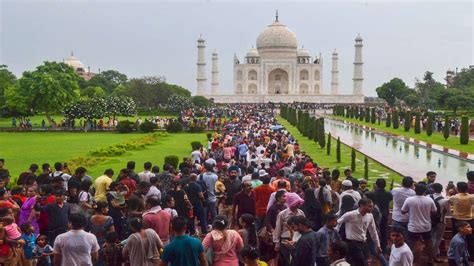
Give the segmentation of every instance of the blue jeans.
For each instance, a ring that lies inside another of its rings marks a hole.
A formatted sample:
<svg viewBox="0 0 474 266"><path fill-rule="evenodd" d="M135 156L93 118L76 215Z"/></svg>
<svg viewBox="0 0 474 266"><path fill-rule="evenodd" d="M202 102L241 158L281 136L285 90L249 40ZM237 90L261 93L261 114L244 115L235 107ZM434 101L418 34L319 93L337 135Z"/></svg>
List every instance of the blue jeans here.
<svg viewBox="0 0 474 266"><path fill-rule="evenodd" d="M215 202L208 202L208 206L205 209L205 216L207 220L208 215L209 211L211 215L209 224L212 224L214 220L217 215L217 201Z"/></svg>

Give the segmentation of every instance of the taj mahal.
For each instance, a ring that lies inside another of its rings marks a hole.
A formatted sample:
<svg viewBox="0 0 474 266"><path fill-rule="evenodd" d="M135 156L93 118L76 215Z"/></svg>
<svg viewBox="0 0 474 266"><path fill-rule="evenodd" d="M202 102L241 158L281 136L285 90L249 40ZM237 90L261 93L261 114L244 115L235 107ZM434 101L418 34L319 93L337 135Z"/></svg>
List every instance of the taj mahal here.
<svg viewBox="0 0 474 266"><path fill-rule="evenodd" d="M312 57L310 52L303 47L299 48L295 33L279 21L278 12L275 17L275 21L261 32L256 41L256 48L252 47L242 61L234 53L233 66L233 94L225 95L220 94L219 80L218 54L215 50L212 54L211 91L207 92L207 78L205 53L206 43L202 36L198 38L197 87L197 94L212 99L217 103L249 103L282 102L286 103L297 102L333 103L364 103L363 89L362 54L363 40L360 35L355 38L355 50L353 84L353 94L339 94L338 89L339 85L338 76L338 54L335 50L332 54L331 79L330 92L325 92L322 85L323 75L323 58L321 54Z"/></svg>

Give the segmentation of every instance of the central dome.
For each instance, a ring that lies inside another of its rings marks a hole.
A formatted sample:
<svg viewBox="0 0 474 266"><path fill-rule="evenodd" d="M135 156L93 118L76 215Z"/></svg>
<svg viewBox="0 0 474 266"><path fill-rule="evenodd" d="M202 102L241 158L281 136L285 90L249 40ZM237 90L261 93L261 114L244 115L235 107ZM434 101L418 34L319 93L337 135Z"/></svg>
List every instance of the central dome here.
<svg viewBox="0 0 474 266"><path fill-rule="evenodd" d="M261 49L292 49L297 50L297 41L296 36L286 25L282 24L277 20L270 25L258 36L257 41L257 48L260 52Z"/></svg>

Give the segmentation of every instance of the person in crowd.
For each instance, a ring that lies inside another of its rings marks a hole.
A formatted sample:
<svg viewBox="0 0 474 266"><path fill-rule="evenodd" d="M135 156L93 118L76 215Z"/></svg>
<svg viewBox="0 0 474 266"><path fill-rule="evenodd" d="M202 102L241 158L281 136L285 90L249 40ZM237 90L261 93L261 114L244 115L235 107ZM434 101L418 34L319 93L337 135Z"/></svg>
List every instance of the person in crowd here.
<svg viewBox="0 0 474 266"><path fill-rule="evenodd" d="M233 204L232 215L233 224L237 225L239 220L241 216L245 213L255 216L256 214L256 197L255 193L252 188L251 181L244 181L243 187L241 191L235 195Z"/></svg>
<svg viewBox="0 0 474 266"><path fill-rule="evenodd" d="M143 224L144 228L151 228L157 233L161 240L165 245L169 243L170 237L171 214L163 210L160 205L160 200L155 197L151 197L147 199L146 205L147 211L143 215Z"/></svg>
<svg viewBox="0 0 474 266"><path fill-rule="evenodd" d="M468 246L466 241L466 237L472 235L472 229L471 225L467 222L463 221L460 221L455 224L455 227L457 232L455 236L451 239L447 254L448 256L448 262L450 266L465 266L469 265L469 253Z"/></svg>
<svg viewBox="0 0 474 266"><path fill-rule="evenodd" d="M138 172L139 181L143 181L150 182L150 178L154 176L155 176L151 171L152 167L152 163L150 162L145 162L144 165L144 171L139 173Z"/></svg>
<svg viewBox="0 0 474 266"><path fill-rule="evenodd" d="M128 258L131 265L137 265L150 266L157 265L160 260L160 255L159 250L164 247L163 243L160 238L157 234L153 229L145 229L143 225L143 219L135 217L129 220L129 224L132 234L127 238L126 243L123 249L122 254L124 258Z"/></svg>
<svg viewBox="0 0 474 266"><path fill-rule="evenodd" d="M25 265L34 265L33 255L33 251L35 247L36 243L37 234L35 232L35 228L29 223L25 223L20 226L22 233L21 238L24 242L23 246L24 262Z"/></svg>
<svg viewBox="0 0 474 266"><path fill-rule="evenodd" d="M314 255L314 251L318 244L316 240L316 233L311 228L310 221L306 217L302 216L295 216L294 224L297 230L301 235L299 239L296 243L294 252L292 252L291 266L308 265L314 265L316 262L316 258Z"/></svg>
<svg viewBox="0 0 474 266"><path fill-rule="evenodd" d="M207 205L204 211L206 215L210 212L210 218L212 222L217 215L217 199L215 189L215 185L218 179L218 177L214 172L214 165L207 162L205 163L204 164L205 172L200 175L201 182L205 184L207 192Z"/></svg>
<svg viewBox="0 0 474 266"><path fill-rule="evenodd" d="M35 174L38 169L38 165L36 164L31 164L27 171L20 174L19 178L17 180L17 185L21 186L25 186L27 182L27 180L34 179L32 180L36 180L36 174Z"/></svg>
<svg viewBox="0 0 474 266"><path fill-rule="evenodd" d="M436 182L436 178L437 176L436 172L432 171L428 171L426 174L426 178L422 181L426 182L426 188L427 186L426 194L433 194L433 192L431 186L433 184Z"/></svg>
<svg viewBox="0 0 474 266"><path fill-rule="evenodd" d="M359 201L362 197L360 193L356 190L354 188L352 181L348 179L347 179L342 182L342 189L343 191L340 196L342 198L347 195L351 197L352 198L354 202L354 206L357 206ZM340 210L342 205L342 199L341 201L341 206L339 206Z"/></svg>
<svg viewBox="0 0 474 266"><path fill-rule="evenodd" d="M389 192L385 190L386 184L386 180L383 178L378 178L375 183L375 191L365 193L366 197L370 198L378 208L380 212L380 237L381 247L383 251L387 247L388 233L389 209L390 203L393 199L393 195Z"/></svg>
<svg viewBox="0 0 474 266"><path fill-rule="evenodd" d="M368 186L368 181L365 179L361 179L359 182L359 191L364 195L369 192L369 190L367 186Z"/></svg>
<svg viewBox="0 0 474 266"><path fill-rule="evenodd" d="M245 246L240 252L244 266L265 266L269 265L266 262L259 260L259 254L258 250L254 247L250 246Z"/></svg>
<svg viewBox="0 0 474 266"><path fill-rule="evenodd" d="M204 197L201 185L197 183L198 176L194 173L190 175L190 182L184 187L184 191L185 191L188 198L193 207L192 216L193 217L189 217L188 224L188 229L192 235L196 234L195 226L195 222L196 218L198 219L201 227L201 234L207 234L207 219L205 216L203 203Z"/></svg>
<svg viewBox="0 0 474 266"><path fill-rule="evenodd" d="M125 195L125 198L127 201L136 190L137 182L132 178L128 169L125 168L120 170L119 177L117 180L121 180L119 182L127 188L127 195Z"/></svg>
<svg viewBox="0 0 474 266"><path fill-rule="evenodd" d="M95 201L98 202L102 201L103 202L107 202L106 194L109 189L112 182L112 178L114 175L114 170L109 168L105 170L103 175L96 178L94 182L95 192Z"/></svg>
<svg viewBox="0 0 474 266"><path fill-rule="evenodd" d="M377 253L381 253L380 243L378 234L372 211L374 207L372 200L363 197L358 203L359 208L348 212L343 215L337 220L338 226L345 224L345 236L347 240L349 249L348 258L348 262L355 265L368 265L369 249L367 242L367 231L369 231L376 248Z"/></svg>
<svg viewBox="0 0 474 266"><path fill-rule="evenodd" d="M258 228L261 228L263 225L267 210L267 206L271 195L274 191L274 189L269 185L271 178L267 175L265 175L262 179L262 185L260 185L254 188L255 195L256 201L256 220Z"/></svg>
<svg viewBox="0 0 474 266"><path fill-rule="evenodd" d="M392 221L392 225L396 225L404 228L408 231L408 223L409 217L407 213L402 213L402 207L406 199L409 197L415 196L415 192L412 188L414 183L412 177L407 176L402 179L402 187L392 189L393 202Z"/></svg>
<svg viewBox="0 0 474 266"><path fill-rule="evenodd" d="M229 225L226 217L218 215L215 219L213 223L213 230L206 235L203 241L204 250L206 251L210 248L212 248L214 256L213 257L212 265L219 266L227 266L225 265L234 266L238 266L239 264L238 254L243 247L243 241L239 233L231 229L228 229Z"/></svg>
<svg viewBox="0 0 474 266"><path fill-rule="evenodd" d="M434 202L437 210L436 213L431 215L431 220L432 230L431 230L433 242L433 254L435 262L442 262L442 259L438 258L440 256L439 247L443 237L446 227L446 223L445 219L446 215L450 214L450 208L448 200L442 196L443 185L436 183L432 183L431 188L432 193L430 196Z"/></svg>
<svg viewBox="0 0 474 266"><path fill-rule="evenodd" d="M37 215L38 213L33 209L36 204L37 197L36 188L32 186L31 186L27 188L27 197L28 197L24 204L22 204L20 213L18 221L18 223L20 226L25 223L29 223L34 229L35 234L39 236L40 230L39 224L37 220Z"/></svg>
<svg viewBox="0 0 474 266"><path fill-rule="evenodd" d="M474 215L472 209L473 204L474 206L474 195L467 193L468 188L468 184L465 182L458 182L456 185L457 194L449 198L449 202L452 207L453 213L452 223L455 224L459 221L464 221L468 223L473 227L474 225ZM470 260L474 262L474 237L471 235L466 235L466 242L468 246ZM453 234L457 233L456 230L453 230Z"/></svg>
<svg viewBox="0 0 474 266"><path fill-rule="evenodd" d="M274 203L275 203L276 199L276 193L281 190L287 192L286 187L286 182L282 181L280 181L277 185L277 190L272 193L271 193L267 206L267 212Z"/></svg>
<svg viewBox="0 0 474 266"><path fill-rule="evenodd" d="M406 232L404 228L399 226L392 226L390 233L390 237L392 244L389 262L389 266L413 266L413 254L409 246L405 242L405 232Z"/></svg>
<svg viewBox="0 0 474 266"><path fill-rule="evenodd" d="M326 221L324 226L316 232L315 238L317 244L315 248L315 261L318 266L327 266L330 264L330 260L328 256L328 251L331 245L336 241L342 240L340 236L336 230L337 222L337 215L330 213L325 216Z"/></svg>
<svg viewBox="0 0 474 266"><path fill-rule="evenodd" d="M326 180L320 178L319 183L319 187L314 190L314 196L318 201L321 206L323 215L324 214L328 214L331 210L332 206L332 199L330 190L326 187Z"/></svg>
<svg viewBox="0 0 474 266"><path fill-rule="evenodd" d="M39 186L43 185L44 184L50 184L52 180L50 164L46 163L42 164L42 173L37 176L36 180Z"/></svg>
<svg viewBox="0 0 474 266"><path fill-rule="evenodd" d="M278 251L278 265L290 265L290 250L287 245L282 245L283 242L291 240L290 230L286 226L289 218L293 216L299 216L297 215L305 216L304 212L298 208L305 202L295 193L286 193L286 200L288 208L278 213L275 226L272 234L275 247L274 248L277 253Z"/></svg>
<svg viewBox="0 0 474 266"><path fill-rule="evenodd" d="M165 208L163 210L171 215L171 219L172 219L178 216L178 214L175 208L176 204L174 199L169 193L164 200L164 206Z"/></svg>
<svg viewBox="0 0 474 266"><path fill-rule="evenodd" d="M184 217L179 216L172 219L172 231L174 236L170 243L171 244L166 245L163 252L161 257L161 261L160 265L162 266L173 265L171 266L186 265L193 265L206 266L208 265L204 254L204 248L199 239L190 236L185 234L187 229L186 226L187 223Z"/></svg>
<svg viewBox="0 0 474 266"><path fill-rule="evenodd" d="M99 246L102 247L106 241L105 237L108 232L115 232L114 222L112 217L108 216L109 208L106 202L101 201L97 203L95 210L95 214L91 216L88 223L86 227L86 231L90 232L96 236Z"/></svg>
<svg viewBox="0 0 474 266"><path fill-rule="evenodd" d="M329 266L350 266L350 265L346 259L347 254L348 255L349 251L348 244L343 241L335 241L331 246L328 252L328 255L332 262Z"/></svg>
<svg viewBox="0 0 474 266"><path fill-rule="evenodd" d="M94 209L96 206L96 202L95 204L94 198L89 191L92 185L92 181L88 180L83 180L80 184L80 191L78 195L79 207L79 212L85 215L86 219L89 219L94 213Z"/></svg>
<svg viewBox="0 0 474 266"><path fill-rule="evenodd" d="M123 246L119 244L118 233L111 231L113 232L107 232L105 236L105 242L99 251L99 259L103 264L105 266L121 266L124 260L122 254Z"/></svg>
<svg viewBox="0 0 474 266"><path fill-rule="evenodd" d="M53 247L54 257L54 265L68 266L73 265L91 265L98 261L98 252L100 248L95 235L85 232L84 229L86 225L86 219L84 215L78 213L69 215L69 222L71 226L71 230L60 234L55 238Z"/></svg>
<svg viewBox="0 0 474 266"><path fill-rule="evenodd" d="M71 209L69 203L65 202L66 197L66 193L63 189L59 189L54 192L55 202L42 206L37 203L34 208L36 212L37 211L46 213L48 217L48 239L50 243L54 243L57 236L66 232L68 227L69 219L67 219L71 217ZM76 217L75 222L80 223L80 219Z"/></svg>
<svg viewBox="0 0 474 266"><path fill-rule="evenodd" d="M36 240L36 244L33 250L33 256L36 261L36 266L52 266L51 260L51 256L53 256L53 249L48 243L46 235L39 235Z"/></svg>
<svg viewBox="0 0 474 266"><path fill-rule="evenodd" d="M249 246L258 247L257 240L257 235L255 221L254 216L250 214L244 213L239 219L239 224L241 228L238 231L243 240L244 247L245 246Z"/></svg>
<svg viewBox="0 0 474 266"><path fill-rule="evenodd" d="M474 171L469 171L469 173L468 171L466 175L468 182L467 182L468 184L468 188L467 192L470 194L474 194Z"/></svg>
<svg viewBox="0 0 474 266"><path fill-rule="evenodd" d="M150 181L149 182L151 185L148 191L144 196L144 197L145 202L148 198L153 196L159 198L157 199L161 200L161 192L158 188L158 177L154 175L150 177Z"/></svg>
<svg viewBox="0 0 474 266"><path fill-rule="evenodd" d="M68 182L69 180L72 176L64 171L64 165L60 162L56 162L54 165L55 171L50 174L51 179L54 179L55 177L59 177L64 181L63 184L62 184L65 191L68 191ZM66 165L67 167L67 164Z"/></svg>
<svg viewBox="0 0 474 266"><path fill-rule="evenodd" d="M281 169L277 171L277 174L275 178L271 183L271 185L276 191L278 188L278 183L281 181L285 182L285 188L289 193L291 190L291 185L290 181L285 178L284 171Z"/></svg>
<svg viewBox="0 0 474 266"><path fill-rule="evenodd" d="M125 200L125 196L127 192L126 186L125 186L120 183L116 182L112 182L110 185L110 190L106 196L109 210L108 215L113 218L115 230L119 236L119 239L122 240L126 238L126 230L127 226L126 215L126 210L127 206Z"/></svg>
<svg viewBox="0 0 474 266"><path fill-rule="evenodd" d="M238 167L234 166L230 166L227 171L228 177L224 179L225 192L224 201L222 207L219 211L219 214L228 217L232 217L233 211L234 200L234 196L240 191L242 186L241 182L238 178ZM232 229L235 225L231 218L230 226Z"/></svg>
<svg viewBox="0 0 474 266"><path fill-rule="evenodd" d="M408 213L409 217L408 228L408 233L410 240L410 242L415 251L414 254L414 259L416 263L420 263L422 251L431 262L433 259L433 249L431 229L431 214L436 212L437 210L436 206L433 200L425 196L426 190L426 185L419 183L415 185L415 191L416 195L406 199L401 209L402 213ZM420 250L419 246L421 239L423 239L424 249Z"/></svg>
<svg viewBox="0 0 474 266"><path fill-rule="evenodd" d="M166 163L163 167L163 172L158 175L158 181L160 192L161 190L162 197L165 197L167 193L173 189L174 181L176 178L174 174L171 174L174 170L172 166ZM183 186L185 185L183 182Z"/></svg>

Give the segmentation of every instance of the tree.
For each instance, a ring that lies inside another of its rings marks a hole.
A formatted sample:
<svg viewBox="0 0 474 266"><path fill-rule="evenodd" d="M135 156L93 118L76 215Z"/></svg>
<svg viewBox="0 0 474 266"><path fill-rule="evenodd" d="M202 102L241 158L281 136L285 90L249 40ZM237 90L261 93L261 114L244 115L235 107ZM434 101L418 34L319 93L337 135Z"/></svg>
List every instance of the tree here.
<svg viewBox="0 0 474 266"><path fill-rule="evenodd" d="M470 94L470 93L458 90L455 91L457 92L450 93L445 100L445 104L448 108L453 110L455 116L458 109L474 109L474 94Z"/></svg>
<svg viewBox="0 0 474 266"><path fill-rule="evenodd" d="M354 172L355 172L356 168L356 153L354 148L352 148L351 153L351 171Z"/></svg>
<svg viewBox="0 0 474 266"><path fill-rule="evenodd" d="M393 78L393 79L377 88L376 89L376 90L378 97L384 99L391 107L395 106L396 101L403 98L409 91L410 90L405 83L401 79L397 78Z"/></svg>
<svg viewBox="0 0 474 266"><path fill-rule="evenodd" d="M314 127L313 131L314 133L313 140L316 142L318 142L319 134L319 123L316 117L312 118L314 119L313 125Z"/></svg>
<svg viewBox="0 0 474 266"><path fill-rule="evenodd" d="M367 156L365 156L364 161L364 177L367 181L369 174L369 164Z"/></svg>
<svg viewBox="0 0 474 266"><path fill-rule="evenodd" d="M377 123L376 122L377 117L376 119L376 113L375 108L371 108L371 121L369 121L373 124Z"/></svg>
<svg viewBox="0 0 474 266"><path fill-rule="evenodd" d="M206 107L210 105L211 104L209 100L209 99L205 98L207 97L201 96L193 96L192 98L192 102L194 106L199 107Z"/></svg>
<svg viewBox="0 0 474 266"><path fill-rule="evenodd" d="M430 136L432 135L433 131L433 115L432 113L428 113L427 124L427 135Z"/></svg>
<svg viewBox="0 0 474 266"><path fill-rule="evenodd" d="M50 125L54 127L57 126L52 122L51 114L62 110L63 106L79 98L79 87L78 82L80 78L71 67L64 63L52 62L45 61L43 65L38 66L34 72L25 71L19 81L18 92L28 99L28 104L32 109L44 111L46 117Z"/></svg>
<svg viewBox="0 0 474 266"><path fill-rule="evenodd" d="M14 74L8 70L7 66L5 65L0 65L0 110L4 108L6 103L5 94L6 89L7 91L7 87L13 86L16 82L16 78Z"/></svg>
<svg viewBox="0 0 474 266"><path fill-rule="evenodd" d="M329 131L328 135L327 148L327 155L330 155L331 151L331 142L332 136L331 138L331 134Z"/></svg>
<svg viewBox="0 0 474 266"><path fill-rule="evenodd" d="M325 131L324 122L324 118L320 118L318 119L319 123L318 128L319 132L318 137L318 142L321 148L324 148L326 144L325 137Z"/></svg>
<svg viewBox="0 0 474 266"><path fill-rule="evenodd" d="M171 108L171 109L173 112L178 113L183 110L188 109L192 106L192 104L189 98L186 98L182 96L175 94L173 94L169 99L168 103Z"/></svg>
<svg viewBox="0 0 474 266"><path fill-rule="evenodd" d="M19 86L17 81L17 83L7 86L4 91L5 101L4 105L5 109L8 109L9 113L12 114L26 115L31 114L30 109L30 102L28 98L20 92Z"/></svg>
<svg viewBox="0 0 474 266"><path fill-rule="evenodd" d="M365 122L368 122L366 123L370 122L371 116L370 108L366 108L365 111Z"/></svg>
<svg viewBox="0 0 474 266"><path fill-rule="evenodd" d="M111 94L116 88L117 86L126 84L127 80L128 82L128 78L126 75L115 70L107 70L93 76L87 83L87 86L94 87L99 87L103 88L103 89L107 95Z"/></svg>
<svg viewBox="0 0 474 266"><path fill-rule="evenodd" d="M88 98L94 98L101 97L105 97L105 92L101 87L95 86L90 86L81 91L81 96Z"/></svg>
<svg viewBox="0 0 474 266"><path fill-rule="evenodd" d="M463 116L461 119L461 128L460 139L460 143L464 145L467 145L469 141L469 119L467 116Z"/></svg>
<svg viewBox="0 0 474 266"><path fill-rule="evenodd" d="M393 121L392 125L393 123L393 128L396 129L400 128L399 127L399 117L398 110L394 110L393 115Z"/></svg>
<svg viewBox="0 0 474 266"><path fill-rule="evenodd" d="M462 89L469 88L473 88L474 86L474 68L466 68L464 69L463 69L454 76L453 83L453 87L456 88Z"/></svg>
<svg viewBox="0 0 474 266"><path fill-rule="evenodd" d="M336 155L337 163L341 163L341 146L340 137L337 138L336 149Z"/></svg>
<svg viewBox="0 0 474 266"><path fill-rule="evenodd" d="M79 119L83 118L86 123L94 119L98 119L104 117L106 108L106 101L102 98L85 98L69 104L64 107L63 112L66 118L70 120ZM88 126L85 126L83 131L87 131Z"/></svg>
<svg viewBox="0 0 474 266"><path fill-rule="evenodd" d="M410 111L406 111L405 114L404 124L404 128L405 132L408 132L410 129L411 125L412 115Z"/></svg>
<svg viewBox="0 0 474 266"><path fill-rule="evenodd" d="M391 118L391 114L389 111L387 114L386 123L386 127L391 127L392 117Z"/></svg>
<svg viewBox="0 0 474 266"><path fill-rule="evenodd" d="M415 134L419 134L421 133L421 129L420 124L421 123L420 118L420 114L417 112L415 115L415 129L414 127Z"/></svg>
<svg viewBox="0 0 474 266"><path fill-rule="evenodd" d="M415 94L409 94L403 98L403 100L407 106L411 108L415 108L415 107L419 106L420 102L420 101L419 97Z"/></svg>
<svg viewBox="0 0 474 266"><path fill-rule="evenodd" d="M436 81L433 77L433 73L429 71L426 71L422 81L418 80L415 83L415 88L416 94L419 100L419 105L424 108L429 109L434 109L440 107L439 103L443 100L442 98L446 91L444 84Z"/></svg>
<svg viewBox="0 0 474 266"><path fill-rule="evenodd" d="M450 131L450 124L449 117L447 114L445 117L445 121L443 129L443 136L446 141L449 137Z"/></svg>
<svg viewBox="0 0 474 266"><path fill-rule="evenodd" d="M131 116L135 115L137 111L136 104L132 98L131 97L123 96L113 96L106 98L106 103L104 116L112 116L115 120L115 117L120 115L123 116Z"/></svg>

